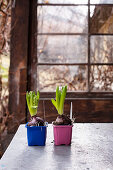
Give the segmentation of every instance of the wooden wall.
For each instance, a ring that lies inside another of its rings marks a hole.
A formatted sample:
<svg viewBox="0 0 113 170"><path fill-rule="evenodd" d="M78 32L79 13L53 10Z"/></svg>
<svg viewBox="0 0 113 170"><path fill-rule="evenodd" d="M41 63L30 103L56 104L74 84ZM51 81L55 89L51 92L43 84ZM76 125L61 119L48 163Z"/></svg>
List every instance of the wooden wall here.
<svg viewBox="0 0 113 170"><path fill-rule="evenodd" d="M69 99L65 101L64 109L64 113L68 115L69 115L70 111L70 104L72 101L73 105L73 115L75 118L75 122L85 122L83 123L90 122L113 122L113 99L73 99ZM39 103L39 107L38 110L39 116L44 117L46 118L44 119L50 123L55 120L57 116L57 112L54 106L52 105L51 100L44 100L44 104L43 101L42 99ZM45 116L44 115L44 110L43 106L45 105Z"/></svg>

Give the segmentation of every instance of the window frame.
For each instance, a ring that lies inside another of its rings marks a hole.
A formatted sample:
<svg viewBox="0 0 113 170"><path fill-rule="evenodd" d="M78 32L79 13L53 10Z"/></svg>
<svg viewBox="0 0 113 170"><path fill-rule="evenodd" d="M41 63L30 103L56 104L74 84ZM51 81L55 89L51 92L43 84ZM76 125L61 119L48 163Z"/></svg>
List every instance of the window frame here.
<svg viewBox="0 0 113 170"><path fill-rule="evenodd" d="M102 98L106 99L109 98L113 98L113 92L111 91L101 92L92 92L90 88L90 74L91 66L97 66L101 65L102 66L104 65L113 66L113 63L91 63L90 58L90 44L91 36L100 36L98 35L105 36L105 35L108 36L110 35L113 36L113 33L91 33L90 30L90 6L113 6L113 4L92 4L91 5L90 0L88 0L88 4L65 4L47 3L37 3L37 9L39 5L40 6L87 6L88 8L88 18L87 16L88 22L88 33L38 33L37 31L37 39L39 34L39 36L48 35L55 36L59 35L63 36L64 35L73 35L71 36L80 35L87 35L88 41L88 62L86 63L37 63L37 66L44 65L51 65L49 66L57 65L61 65L65 66L66 65L73 66L77 65L78 66L80 65L87 66L88 70L87 75L87 81L88 89L87 91L77 92L79 91L68 92L66 97L70 99L71 98L94 98ZM41 98L50 98L54 96L55 96L55 92L41 92Z"/></svg>

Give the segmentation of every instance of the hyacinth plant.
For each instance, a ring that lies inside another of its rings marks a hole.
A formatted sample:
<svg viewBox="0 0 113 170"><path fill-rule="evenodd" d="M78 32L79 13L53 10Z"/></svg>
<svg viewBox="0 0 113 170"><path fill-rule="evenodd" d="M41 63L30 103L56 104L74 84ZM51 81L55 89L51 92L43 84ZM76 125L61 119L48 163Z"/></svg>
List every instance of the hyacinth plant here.
<svg viewBox="0 0 113 170"><path fill-rule="evenodd" d="M65 86L60 89L59 86L57 86L56 91L56 100L52 99L51 98L52 103L55 107L59 115L57 116L56 121L53 122L54 125L72 125L72 123L71 119L68 118L68 116L64 115L63 111L64 113L64 104L67 91L67 86Z"/></svg>
<svg viewBox="0 0 113 170"><path fill-rule="evenodd" d="M64 107L64 103L66 95L67 90L67 86L62 87L61 91L59 88L59 86L57 86L56 91L56 101L53 99L51 99L52 103L55 107L58 112L59 115L62 115L63 113Z"/></svg>
<svg viewBox="0 0 113 170"><path fill-rule="evenodd" d="M28 122L28 126L43 126L44 122L43 119L40 118L35 115L37 115L37 111L40 95L39 91L38 90L36 95L34 91L29 91L31 92L27 92L26 95L27 107L28 105L29 112L31 116L31 120L32 121Z"/></svg>

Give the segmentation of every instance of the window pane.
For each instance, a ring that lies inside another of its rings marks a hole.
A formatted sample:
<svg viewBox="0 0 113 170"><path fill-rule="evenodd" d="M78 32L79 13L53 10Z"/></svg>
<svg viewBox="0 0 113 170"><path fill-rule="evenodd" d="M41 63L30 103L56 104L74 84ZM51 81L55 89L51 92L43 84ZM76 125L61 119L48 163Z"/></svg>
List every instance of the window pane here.
<svg viewBox="0 0 113 170"><path fill-rule="evenodd" d="M90 17L90 29L91 33L113 33L113 6L91 6L90 9L90 13L91 11L90 15L91 19Z"/></svg>
<svg viewBox="0 0 113 170"><path fill-rule="evenodd" d="M64 4L87 4L88 2L88 0L38 0L38 3L45 3L46 4L51 3Z"/></svg>
<svg viewBox="0 0 113 170"><path fill-rule="evenodd" d="M94 91L113 91L113 66L91 66L91 72L90 77L91 75L90 79L91 83L91 90Z"/></svg>
<svg viewBox="0 0 113 170"><path fill-rule="evenodd" d="M91 62L94 63L113 63L113 36L91 36Z"/></svg>
<svg viewBox="0 0 113 170"><path fill-rule="evenodd" d="M85 6L40 6L37 8L38 12L38 32L41 33L76 33L86 33L87 31L87 18L88 8Z"/></svg>
<svg viewBox="0 0 113 170"><path fill-rule="evenodd" d="M86 91L87 89L87 67L85 66L39 66L37 67L38 77L38 86L37 86L40 91L55 91L57 85L62 85L62 86L67 84L68 88L68 91Z"/></svg>
<svg viewBox="0 0 113 170"><path fill-rule="evenodd" d="M90 3L93 4L113 4L113 0L90 0Z"/></svg>
<svg viewBox="0 0 113 170"><path fill-rule="evenodd" d="M46 36L42 35L44 36L38 36L38 63L86 63L87 61L87 37L85 36L68 36L70 35L62 36Z"/></svg>

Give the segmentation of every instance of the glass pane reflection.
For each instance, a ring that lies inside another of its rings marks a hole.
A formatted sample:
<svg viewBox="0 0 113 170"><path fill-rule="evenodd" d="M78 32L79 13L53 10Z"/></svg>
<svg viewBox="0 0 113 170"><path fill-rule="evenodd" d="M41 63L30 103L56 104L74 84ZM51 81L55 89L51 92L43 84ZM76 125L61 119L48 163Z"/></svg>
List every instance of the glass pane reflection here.
<svg viewBox="0 0 113 170"><path fill-rule="evenodd" d="M38 63L87 63L88 54L87 53L87 36L71 36L67 35L63 36L51 36L45 35L47 36L41 35L43 36L38 36Z"/></svg>
<svg viewBox="0 0 113 170"><path fill-rule="evenodd" d="M51 91L55 91L57 85L58 85L62 86L67 84L68 88L68 91L86 91L87 89L87 67L85 66L42 66L42 65L37 67L38 77L38 89L41 91L46 91L50 92Z"/></svg>
<svg viewBox="0 0 113 170"><path fill-rule="evenodd" d="M92 63L113 63L113 36L91 36L91 60Z"/></svg>
<svg viewBox="0 0 113 170"><path fill-rule="evenodd" d="M63 4L87 4L88 2L88 0L39 0L36 2L40 3L49 4L50 3Z"/></svg>
<svg viewBox="0 0 113 170"><path fill-rule="evenodd" d="M38 32L41 33L87 33L87 27L88 29L87 23L88 7L84 6L40 6L37 8L38 12Z"/></svg>

